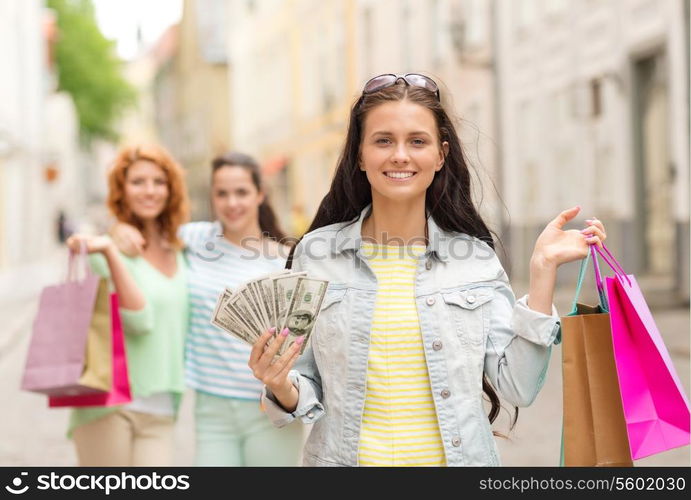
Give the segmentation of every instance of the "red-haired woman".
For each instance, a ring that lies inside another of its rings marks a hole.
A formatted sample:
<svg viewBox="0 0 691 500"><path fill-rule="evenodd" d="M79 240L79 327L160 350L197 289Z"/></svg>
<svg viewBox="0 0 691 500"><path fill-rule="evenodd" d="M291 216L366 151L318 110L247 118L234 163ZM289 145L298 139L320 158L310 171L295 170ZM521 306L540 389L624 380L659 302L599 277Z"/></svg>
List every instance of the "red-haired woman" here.
<svg viewBox="0 0 691 500"><path fill-rule="evenodd" d="M72 412L69 431L75 441L80 466L155 466L170 465L172 461L173 424L184 388L184 340L188 322L188 301L186 264L177 235L178 227L188 219L187 191L182 168L159 146L126 147L120 151L109 174L108 207L117 220L138 227L149 243L138 257L128 257L119 252L108 236L73 235L66 243L75 252L85 242L91 256L90 263L94 272L111 279L120 301L120 311L125 333L129 373L134 399L129 405L105 408L79 408Z"/></svg>

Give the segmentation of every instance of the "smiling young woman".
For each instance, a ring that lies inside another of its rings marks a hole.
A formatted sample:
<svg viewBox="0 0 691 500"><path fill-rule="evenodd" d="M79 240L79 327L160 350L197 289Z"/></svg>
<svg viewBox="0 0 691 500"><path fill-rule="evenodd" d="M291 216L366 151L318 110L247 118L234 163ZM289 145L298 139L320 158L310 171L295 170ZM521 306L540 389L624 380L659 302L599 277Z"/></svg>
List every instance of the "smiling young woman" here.
<svg viewBox="0 0 691 500"><path fill-rule="evenodd" d="M558 341L559 323L551 299L558 265L585 257L589 245L604 241L604 227L596 221L588 229L590 240L577 230L562 230L563 225L578 213L578 206L561 212L542 232L533 249L529 294L516 301L507 276L495 254L492 236L471 198L470 175L456 130L442 105L437 83L422 74L385 74L369 80L351 110L345 143L330 189L322 201L309 231L292 251L288 266L330 283L307 349L298 360L298 347L292 347L273 363L284 337L268 346L269 331L256 342L248 362L256 377L265 383L264 401L268 415L277 427L299 419L314 424L303 453L305 465L498 465L499 460L491 426L499 411L497 391L514 406L529 406L541 388L553 344ZM488 416L484 410L483 395L493 404Z"/></svg>

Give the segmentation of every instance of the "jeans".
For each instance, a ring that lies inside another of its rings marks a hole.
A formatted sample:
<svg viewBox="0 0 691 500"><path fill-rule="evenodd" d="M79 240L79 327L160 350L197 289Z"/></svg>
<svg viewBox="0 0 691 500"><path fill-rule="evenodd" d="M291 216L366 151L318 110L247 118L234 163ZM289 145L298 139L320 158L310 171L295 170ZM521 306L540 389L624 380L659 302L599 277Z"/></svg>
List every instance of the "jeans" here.
<svg viewBox="0 0 691 500"><path fill-rule="evenodd" d="M220 397L197 391L195 395L196 457L196 466L299 466L301 452L304 441L303 425L298 422L280 429L275 428L260 408L259 400L253 401Z"/></svg>

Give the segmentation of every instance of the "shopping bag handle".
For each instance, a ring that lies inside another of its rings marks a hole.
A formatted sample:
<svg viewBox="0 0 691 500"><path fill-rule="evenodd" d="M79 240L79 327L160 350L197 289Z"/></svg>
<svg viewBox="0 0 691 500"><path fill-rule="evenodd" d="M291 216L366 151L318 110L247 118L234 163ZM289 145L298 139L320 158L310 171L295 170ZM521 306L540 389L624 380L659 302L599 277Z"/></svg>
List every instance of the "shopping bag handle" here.
<svg viewBox="0 0 691 500"><path fill-rule="evenodd" d="M601 306L605 309L603 310L609 311L609 307L600 269L596 251L597 247L596 245L590 245L589 251L593 259L593 263L595 275L596 286Z"/></svg>
<svg viewBox="0 0 691 500"><path fill-rule="evenodd" d="M78 271L77 267L80 261L83 271L83 279L91 274L90 266L88 265L87 250L87 246L85 241L81 241L79 252L75 252L70 249L69 255L67 277L66 282L79 281L75 275ZM76 265L74 261L79 261Z"/></svg>
<svg viewBox="0 0 691 500"><path fill-rule="evenodd" d="M630 279L619 262L614 257L607 247L603 244L601 249L595 245L591 245L591 251L595 246L595 250L609 266L615 273L615 275L622 277L631 285Z"/></svg>
<svg viewBox="0 0 691 500"><path fill-rule="evenodd" d="M589 251L585 258L582 259L577 282L576 290L571 309L571 314L575 314L577 311L577 304L581 291L587 267L592 255L595 277L599 299L599 305L604 312L609 310L607 302L599 266L595 252L593 248L596 245L590 245Z"/></svg>

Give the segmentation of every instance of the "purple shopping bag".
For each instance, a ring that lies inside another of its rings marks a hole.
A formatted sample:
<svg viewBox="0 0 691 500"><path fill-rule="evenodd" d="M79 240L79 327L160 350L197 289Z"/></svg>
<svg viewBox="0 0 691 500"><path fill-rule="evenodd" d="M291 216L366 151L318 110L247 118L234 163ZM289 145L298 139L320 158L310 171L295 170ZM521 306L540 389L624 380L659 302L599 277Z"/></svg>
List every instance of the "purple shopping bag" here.
<svg viewBox="0 0 691 500"><path fill-rule="evenodd" d="M634 276L626 273L607 248L597 251L615 272L615 276L605 278L607 298L609 305L613 347L632 459L638 459L691 443L691 438L689 402L655 322Z"/></svg>
<svg viewBox="0 0 691 500"><path fill-rule="evenodd" d="M110 296L110 311L112 338L112 386L109 392L97 394L87 394L72 396L49 396L49 407L66 407L111 406L125 404L132 401L131 389L129 380L124 336L119 309L118 295L113 292Z"/></svg>
<svg viewBox="0 0 691 500"><path fill-rule="evenodd" d="M34 321L32 334L21 385L21 389L51 395L59 395L103 393L106 388L91 377L85 377L85 364L87 357L87 342L99 288L108 285L101 282L101 278L92 273L88 265L85 248L78 254L70 253L67 280L63 283L44 288L41 294L38 311ZM81 263L84 269L83 277L76 278L76 263Z"/></svg>

